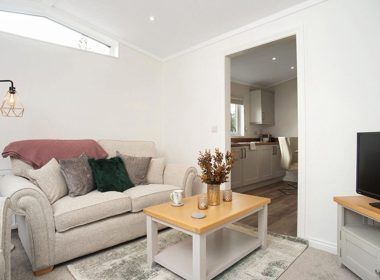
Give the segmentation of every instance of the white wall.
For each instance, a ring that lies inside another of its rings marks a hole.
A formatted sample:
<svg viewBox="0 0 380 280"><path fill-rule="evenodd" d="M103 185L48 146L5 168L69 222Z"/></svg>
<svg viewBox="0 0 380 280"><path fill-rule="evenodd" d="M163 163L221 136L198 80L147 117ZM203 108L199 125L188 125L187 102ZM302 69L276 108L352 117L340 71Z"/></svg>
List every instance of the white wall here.
<svg viewBox="0 0 380 280"><path fill-rule="evenodd" d="M165 102L164 131L165 148L171 161L184 161L195 165L198 151L205 148L220 147L225 148L225 105L230 97L225 98L225 72L225 54L245 46L250 47L260 42L266 42L267 38L299 27L304 31L302 40L304 48L299 50L304 60L305 98L302 105L305 109L305 150L301 151L305 159L305 192L304 213L306 222L303 235L310 240L313 245L333 252L336 244L336 206L333 202L333 195L349 195L355 193L356 131L380 131L380 94L380 64L380 36L380 0L330 0L311 8L277 20L240 33L226 39L178 57L166 62L164 66L164 82ZM218 131L213 133L211 127L217 125Z"/></svg>
<svg viewBox="0 0 380 280"><path fill-rule="evenodd" d="M162 76L162 63L124 46L120 46L120 58L114 58L50 44L6 34L0 32L0 79L12 79L22 99L25 109L24 118L0 118L0 150L9 142L17 140L36 138L91 138L96 139L105 138L154 140L161 148L162 130L161 86ZM0 158L0 173L9 168L9 160ZM0 84L0 90L1 98L8 88L8 84Z"/></svg>
<svg viewBox="0 0 380 280"><path fill-rule="evenodd" d="M275 102L274 106L275 116L275 125L265 129L275 137L283 136L288 137L297 137L298 135L297 94L297 79L294 79L275 86L268 90L275 92Z"/></svg>

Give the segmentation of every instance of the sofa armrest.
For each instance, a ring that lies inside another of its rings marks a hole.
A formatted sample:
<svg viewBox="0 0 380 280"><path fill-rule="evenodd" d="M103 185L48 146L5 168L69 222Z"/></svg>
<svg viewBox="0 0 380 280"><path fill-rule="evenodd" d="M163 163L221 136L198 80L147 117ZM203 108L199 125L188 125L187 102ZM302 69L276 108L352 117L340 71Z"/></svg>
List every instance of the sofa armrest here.
<svg viewBox="0 0 380 280"><path fill-rule="evenodd" d="M194 181L197 175L197 171L194 167L190 167L186 165L176 164L167 164L165 168L164 175L164 184L167 184L176 186L184 190L185 192L185 196L191 196L192 194L192 189Z"/></svg>
<svg viewBox="0 0 380 280"><path fill-rule="evenodd" d="M54 253L55 231L55 227L52 207L44 193L39 188L29 181L21 177L12 175L8 175L0 178L0 192L1 196L10 197L12 210L18 215L25 217L25 224L19 228L19 235L32 265L33 271L39 270L54 265Z"/></svg>
<svg viewBox="0 0 380 280"><path fill-rule="evenodd" d="M0 239L1 237L0 244L0 280L10 280L10 262L11 240L11 215L10 200L5 197L0 197Z"/></svg>
<svg viewBox="0 0 380 280"><path fill-rule="evenodd" d="M0 248L0 280L6 280L5 276L7 272L6 273L6 268L4 254L2 250Z"/></svg>

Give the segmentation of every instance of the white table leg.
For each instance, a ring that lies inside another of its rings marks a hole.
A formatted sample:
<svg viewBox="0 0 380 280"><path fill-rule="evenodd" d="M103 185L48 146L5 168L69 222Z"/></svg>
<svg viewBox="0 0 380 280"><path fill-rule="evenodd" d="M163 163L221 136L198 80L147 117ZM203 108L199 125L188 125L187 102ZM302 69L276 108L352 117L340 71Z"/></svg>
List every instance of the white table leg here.
<svg viewBox="0 0 380 280"><path fill-rule="evenodd" d="M157 224L154 220L153 222L152 218L149 216L146 217L147 223L147 259L148 265L151 269L154 262L154 256L157 254L158 250L158 231Z"/></svg>
<svg viewBox="0 0 380 280"><path fill-rule="evenodd" d="M193 245L193 275L192 279L195 280L205 280L206 278L206 266L207 268L206 261L206 236L204 235L200 235L194 234L192 239Z"/></svg>
<svg viewBox="0 0 380 280"><path fill-rule="evenodd" d="M258 233L259 239L260 239L262 244L261 246L264 250L267 246L267 225L268 211L268 207L269 206L265 205L262 210L261 209L258 213Z"/></svg>

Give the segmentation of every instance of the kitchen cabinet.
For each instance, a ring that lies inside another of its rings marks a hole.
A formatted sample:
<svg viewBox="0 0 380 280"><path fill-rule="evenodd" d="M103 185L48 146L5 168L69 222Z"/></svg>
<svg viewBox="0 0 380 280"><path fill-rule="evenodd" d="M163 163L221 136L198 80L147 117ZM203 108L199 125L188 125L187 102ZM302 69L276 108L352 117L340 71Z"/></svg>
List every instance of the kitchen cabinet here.
<svg viewBox="0 0 380 280"><path fill-rule="evenodd" d="M250 122L256 124L274 125L274 93L267 91L259 89L260 90L254 90L250 92Z"/></svg>
<svg viewBox="0 0 380 280"><path fill-rule="evenodd" d="M243 185L247 185L252 184L256 182L260 179L259 172L259 165L256 163L260 162L259 156L257 152L254 150L250 150L249 147L245 147L243 151L244 151L244 158L242 171L243 175Z"/></svg>
<svg viewBox="0 0 380 280"><path fill-rule="evenodd" d="M259 149L255 152L258 154L258 159L257 163L259 171L260 176L258 177L262 180L272 179L272 156L271 149Z"/></svg>
<svg viewBox="0 0 380 280"><path fill-rule="evenodd" d="M243 149L240 148L242 147L236 147L232 148L232 152L235 160L231 171L231 187L233 184L234 188L237 188L243 186L243 167L244 153Z"/></svg>
<svg viewBox="0 0 380 280"><path fill-rule="evenodd" d="M281 152L279 146L275 145L277 146L272 146L272 175L275 177L284 176L285 172L281 164Z"/></svg>
<svg viewBox="0 0 380 280"><path fill-rule="evenodd" d="M249 146L233 147L232 150L235 160L231 173L231 188L233 189L280 177L285 175L285 173L281 166L281 156L278 144L274 144L272 145L257 145L255 150L250 150Z"/></svg>

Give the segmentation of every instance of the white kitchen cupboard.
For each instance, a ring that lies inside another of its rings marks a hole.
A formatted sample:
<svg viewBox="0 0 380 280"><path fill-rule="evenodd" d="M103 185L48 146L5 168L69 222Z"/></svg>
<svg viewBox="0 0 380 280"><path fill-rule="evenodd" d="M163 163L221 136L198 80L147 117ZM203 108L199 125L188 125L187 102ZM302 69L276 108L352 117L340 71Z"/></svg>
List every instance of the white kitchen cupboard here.
<svg viewBox="0 0 380 280"><path fill-rule="evenodd" d="M281 157L277 143L272 145L258 145L255 150L250 150L248 146L236 147L231 148L236 159L231 172L231 188L235 189L244 186L250 185L275 178L276 178L286 175L280 164Z"/></svg>
<svg viewBox="0 0 380 280"><path fill-rule="evenodd" d="M272 159L272 151L270 148L266 147L265 148L254 151L258 154L258 159L257 163L259 171L260 176L258 177L262 180L267 180L272 178L272 164L273 166Z"/></svg>
<svg viewBox="0 0 380 280"><path fill-rule="evenodd" d="M243 149L244 153L244 160L242 166L243 164L243 177L242 182L243 180L243 186L252 184L258 181L260 178L259 164L256 163L260 162L260 159L258 153L254 150L250 150L247 146Z"/></svg>
<svg viewBox="0 0 380 280"><path fill-rule="evenodd" d="M243 149L240 148L242 147L234 147L231 149L235 160L231 172L231 187L237 188L243 186L243 162L244 158L243 153L244 153Z"/></svg>
<svg viewBox="0 0 380 280"><path fill-rule="evenodd" d="M274 125L274 93L267 91L259 89L260 90L254 90L250 92L250 122L257 124Z"/></svg>
<svg viewBox="0 0 380 280"><path fill-rule="evenodd" d="M272 175L275 177L283 176L285 173L284 169L282 168L281 161L281 154L280 147L276 145L273 145L272 148Z"/></svg>

